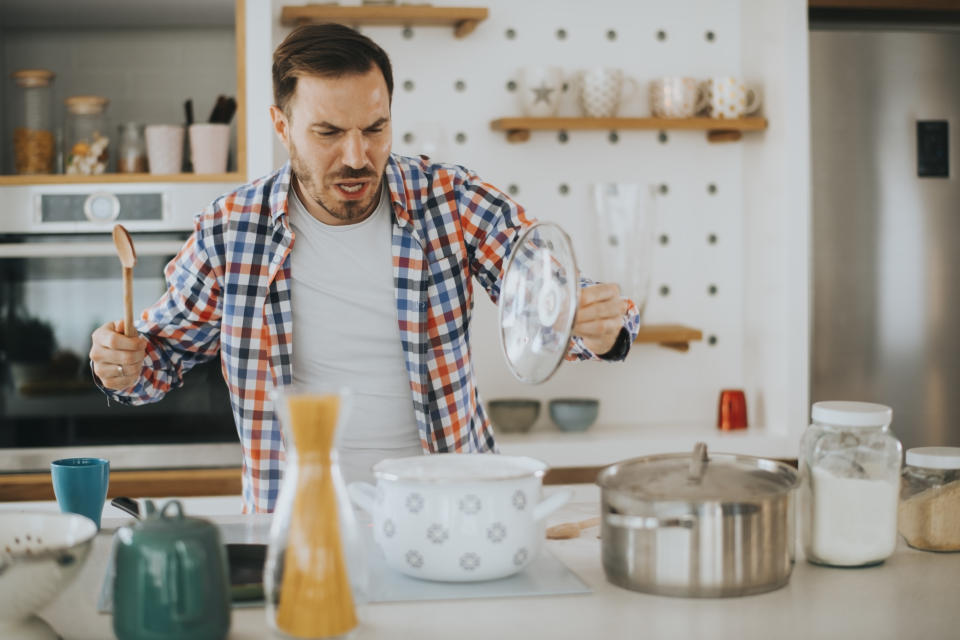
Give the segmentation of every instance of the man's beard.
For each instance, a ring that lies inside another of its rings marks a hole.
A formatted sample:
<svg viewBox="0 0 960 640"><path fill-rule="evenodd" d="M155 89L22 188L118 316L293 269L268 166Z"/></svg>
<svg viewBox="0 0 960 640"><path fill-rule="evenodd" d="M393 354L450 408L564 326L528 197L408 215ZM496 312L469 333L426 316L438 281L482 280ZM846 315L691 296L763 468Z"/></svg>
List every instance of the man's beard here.
<svg viewBox="0 0 960 640"><path fill-rule="evenodd" d="M291 144L290 153L291 169L300 187L302 198L311 200L336 219L345 222L359 222L366 218L373 210L379 202L382 178L378 178L375 187L371 190L369 198L365 201L349 201L338 203L339 207L327 203L321 198L322 187L316 184L311 173L297 152L295 146ZM346 167L333 178L350 179L356 179L374 177L373 171L367 169L356 170Z"/></svg>

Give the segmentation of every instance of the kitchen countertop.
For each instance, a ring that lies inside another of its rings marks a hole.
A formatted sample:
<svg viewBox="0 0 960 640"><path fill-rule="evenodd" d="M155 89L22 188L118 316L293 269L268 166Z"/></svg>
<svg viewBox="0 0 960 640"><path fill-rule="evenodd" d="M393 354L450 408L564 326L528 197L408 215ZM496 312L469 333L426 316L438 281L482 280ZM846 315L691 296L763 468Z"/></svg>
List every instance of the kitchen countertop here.
<svg viewBox="0 0 960 640"><path fill-rule="evenodd" d="M799 558L787 587L761 595L730 599L692 599L660 597L628 591L606 583L600 560L600 542L590 529L576 540L548 541L545 546L589 585L592 594L545 597L526 597L375 604L361 606L358 613L361 622L352 639L393 638L401 634L421 639L516 638L691 638L732 639L755 638L955 638L960 628L960 610L956 599L957 579L960 574L960 553L941 554L916 551L901 543L893 557L881 566L861 569L834 569L814 566ZM111 616L96 613L96 604L108 556L112 531L127 520L108 506L92 554L76 580L41 615L67 640L112 638ZM244 523L251 542L265 533L270 516L239 516L239 497L184 498L185 511L192 515L204 515L221 524ZM593 485L575 485L573 501L548 519L548 524L596 516L600 490ZM234 609L230 637L234 640L271 638L262 609ZM26 509L56 510L55 503L0 503L0 511ZM546 495L558 488L547 487Z"/></svg>

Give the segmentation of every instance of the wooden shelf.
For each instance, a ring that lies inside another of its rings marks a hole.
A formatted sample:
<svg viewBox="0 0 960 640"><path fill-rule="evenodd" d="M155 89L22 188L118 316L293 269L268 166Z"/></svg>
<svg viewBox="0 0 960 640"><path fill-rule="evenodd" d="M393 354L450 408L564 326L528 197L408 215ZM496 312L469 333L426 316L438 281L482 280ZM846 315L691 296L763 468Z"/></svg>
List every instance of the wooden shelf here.
<svg viewBox="0 0 960 640"><path fill-rule="evenodd" d="M689 342L702 340L703 335L701 330L680 325L665 325L645 325L641 326L635 343L659 344L661 346L683 352L689 351Z"/></svg>
<svg viewBox="0 0 960 640"><path fill-rule="evenodd" d="M455 37L462 38L471 33L479 23L487 18L489 13L488 8L478 7L438 7L426 5L366 6L308 5L306 6L283 6L281 14L281 25L292 26L309 23L337 22L353 25L364 24L373 25L426 26L453 26Z"/></svg>
<svg viewBox="0 0 960 640"><path fill-rule="evenodd" d="M526 142L529 138L532 130L703 130L707 132L707 139L711 142L723 142L740 140L744 131L763 131L768 127L767 119L760 117L751 117L727 120L702 117L677 119L659 118L598 118L574 117L530 118L518 117L493 120L490 125L492 130L505 131L509 142Z"/></svg>
<svg viewBox="0 0 960 640"><path fill-rule="evenodd" d="M236 172L216 174L203 174L183 173L179 174L119 173L110 173L91 176L64 174L40 175L6 175L0 176L0 186L58 185L67 184L141 183L201 183L232 182L241 183L245 181L242 175Z"/></svg>

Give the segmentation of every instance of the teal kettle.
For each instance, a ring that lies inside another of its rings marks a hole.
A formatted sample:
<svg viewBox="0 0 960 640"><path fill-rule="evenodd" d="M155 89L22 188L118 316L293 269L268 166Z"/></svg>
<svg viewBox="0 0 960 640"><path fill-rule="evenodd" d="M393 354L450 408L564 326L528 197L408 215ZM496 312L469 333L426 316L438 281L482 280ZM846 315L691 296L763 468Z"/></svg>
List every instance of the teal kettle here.
<svg viewBox="0 0 960 640"><path fill-rule="evenodd" d="M118 640L219 640L229 633L231 612L229 574L226 552L217 526L206 520L184 516L181 503L176 500L168 501L159 512L150 500L146 500L146 518L133 525L122 527L117 531L114 544L113 625Z"/></svg>

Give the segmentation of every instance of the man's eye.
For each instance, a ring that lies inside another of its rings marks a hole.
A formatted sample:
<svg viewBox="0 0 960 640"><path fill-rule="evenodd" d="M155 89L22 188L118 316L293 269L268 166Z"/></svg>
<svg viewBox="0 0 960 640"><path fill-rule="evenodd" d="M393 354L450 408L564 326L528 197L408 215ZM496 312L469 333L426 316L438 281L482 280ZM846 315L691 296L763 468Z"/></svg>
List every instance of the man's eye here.
<svg viewBox="0 0 960 640"><path fill-rule="evenodd" d="M375 134L380 133L383 131L383 127L376 127L374 128L370 128L365 130L365 133L370 134Z"/></svg>
<svg viewBox="0 0 960 640"><path fill-rule="evenodd" d="M320 136L323 137L327 138L335 136L339 134L341 132L337 131L332 131L326 130L328 131L316 131L315 133Z"/></svg>

